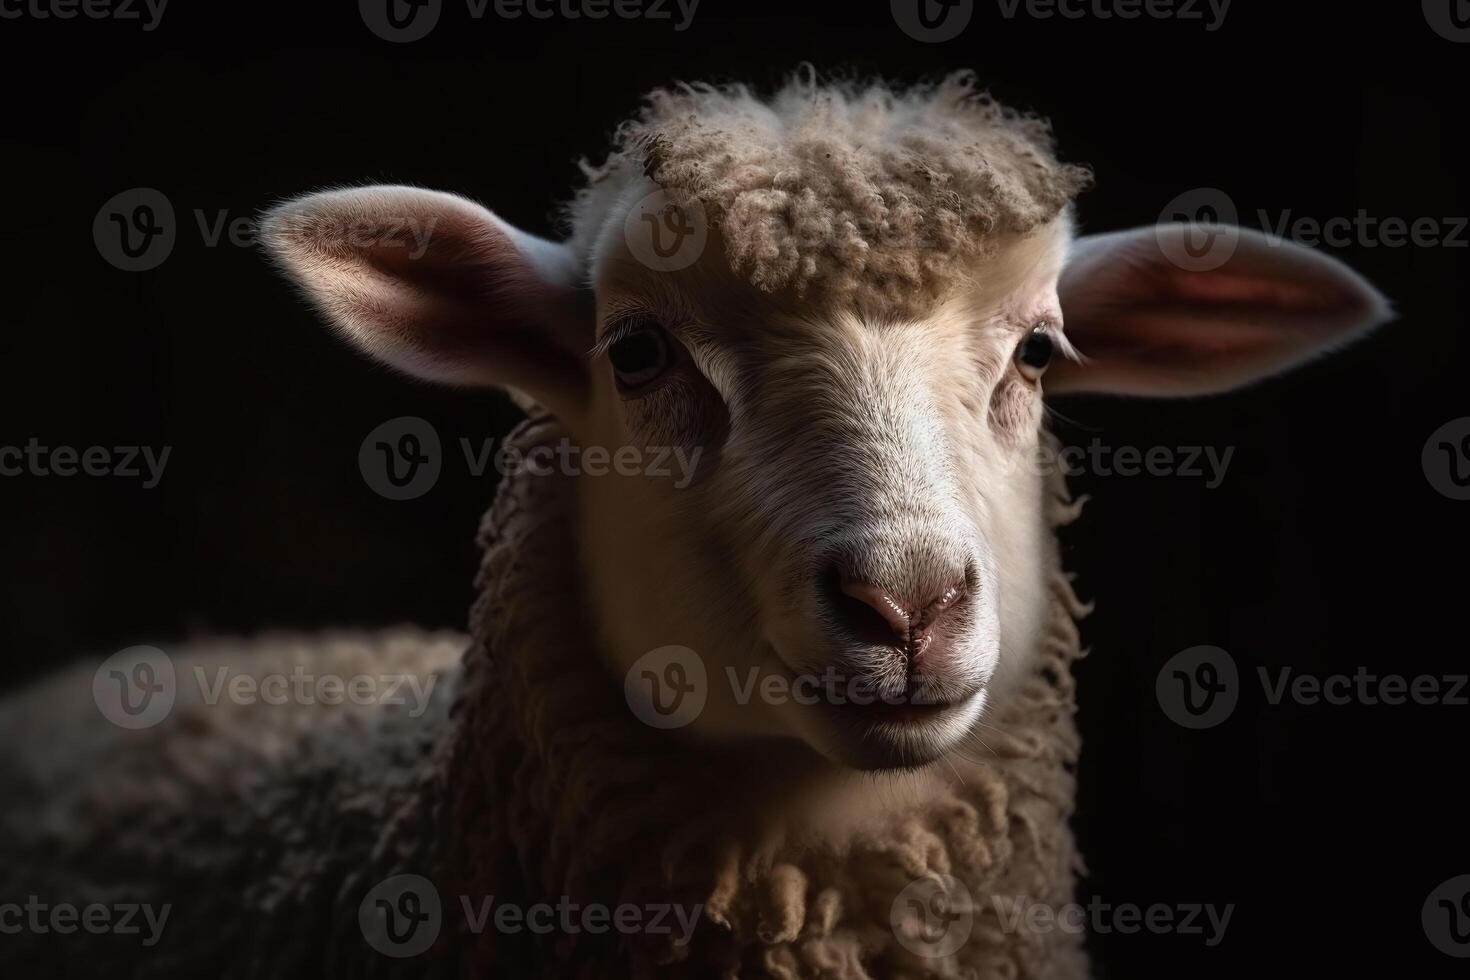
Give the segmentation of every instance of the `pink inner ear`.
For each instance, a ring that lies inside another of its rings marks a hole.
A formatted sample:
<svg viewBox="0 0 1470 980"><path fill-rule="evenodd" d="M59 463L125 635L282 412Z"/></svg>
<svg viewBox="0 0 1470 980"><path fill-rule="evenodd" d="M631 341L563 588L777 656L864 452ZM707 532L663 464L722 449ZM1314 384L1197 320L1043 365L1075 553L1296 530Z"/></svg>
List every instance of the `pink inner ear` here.
<svg viewBox="0 0 1470 980"><path fill-rule="evenodd" d="M536 329L539 312L557 307L553 289L537 278L506 235L493 228L467 228L442 220L420 254L396 247L366 248L359 258L388 285L394 302L404 304L403 318L410 325L403 340L430 357L448 360L472 360L481 356L504 357L506 345L523 342L522 332ZM373 302L383 303L383 295L374 295ZM386 312L380 307L375 314L381 317Z"/></svg>
<svg viewBox="0 0 1470 980"><path fill-rule="evenodd" d="M1292 366L1386 319L1388 305L1369 285L1336 260L1304 248L1242 229L1234 251L1219 269L1192 271L1169 262L1158 236L1177 233L1167 226L1083 238L1059 286L1069 337L1087 361L1086 365L1058 364L1047 376L1048 393L1088 390L1140 394L1196 394L1227 389Z"/></svg>
<svg viewBox="0 0 1470 980"><path fill-rule="evenodd" d="M1323 297L1320 283L1277 279L1256 275L1244 275L1227 267L1213 272L1192 272L1175 269L1173 275L1164 277L1167 290L1181 301L1193 304L1216 304L1258 309L1316 311L1339 306L1348 300L1347 296Z"/></svg>

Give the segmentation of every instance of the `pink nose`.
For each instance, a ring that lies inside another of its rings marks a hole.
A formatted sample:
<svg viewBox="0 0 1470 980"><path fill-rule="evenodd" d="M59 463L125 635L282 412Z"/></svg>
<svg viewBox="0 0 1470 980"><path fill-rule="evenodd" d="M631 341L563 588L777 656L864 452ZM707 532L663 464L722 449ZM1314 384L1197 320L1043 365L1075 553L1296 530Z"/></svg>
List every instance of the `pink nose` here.
<svg viewBox="0 0 1470 980"><path fill-rule="evenodd" d="M876 613L891 635L886 642L896 641L910 659L916 659L932 642L935 628L965 600L968 589L962 577L935 595L930 595L916 602L898 596L880 586L843 577L840 582L841 592ZM864 610L863 614L871 623L871 615ZM857 612L849 608L849 614Z"/></svg>

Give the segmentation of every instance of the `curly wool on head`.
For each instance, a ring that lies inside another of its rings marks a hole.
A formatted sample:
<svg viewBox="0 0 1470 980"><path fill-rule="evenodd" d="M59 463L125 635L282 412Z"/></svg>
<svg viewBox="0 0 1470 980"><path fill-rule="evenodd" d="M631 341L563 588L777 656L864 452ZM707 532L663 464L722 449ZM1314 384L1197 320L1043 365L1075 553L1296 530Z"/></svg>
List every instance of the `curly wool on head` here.
<svg viewBox="0 0 1470 980"><path fill-rule="evenodd" d="M1024 234L1054 219L1092 179L1087 168L1057 162L1048 122L1004 107L978 88L972 72L955 73L942 81L903 88L882 81L822 83L811 70L793 77L767 101L744 86L683 85L650 93L640 113L617 128L610 155L601 166L582 165L590 181L568 208L574 246L587 258L619 195L646 175L683 208L698 203L720 233L731 267L765 292L856 294L902 304L915 290L934 295L1006 234Z"/></svg>

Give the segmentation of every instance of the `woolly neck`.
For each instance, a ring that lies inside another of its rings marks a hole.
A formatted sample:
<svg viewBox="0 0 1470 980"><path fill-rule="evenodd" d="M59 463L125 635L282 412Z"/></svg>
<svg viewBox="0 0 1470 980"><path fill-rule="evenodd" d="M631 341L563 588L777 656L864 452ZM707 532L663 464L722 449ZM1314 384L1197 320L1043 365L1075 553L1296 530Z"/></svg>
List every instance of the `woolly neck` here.
<svg viewBox="0 0 1470 980"><path fill-rule="evenodd" d="M438 771L440 873L460 894L518 904L634 905L646 910L675 903L699 920L691 942L678 944L679 931L502 933L490 928L455 944L460 968L549 976L955 976L958 970L1021 978L1069 978L1087 975L1078 934L1017 930L1004 913L1017 902L1060 906L1071 900L1076 860L1069 826L1078 747L1071 662L1081 654L1074 619L1084 612L1051 554L1051 611L1034 670L987 721L983 742L913 775L877 778L835 774L792 746L697 744L681 732L658 731L641 724L624 702L622 681L597 657L577 559L574 479L518 473L506 476L479 532L483 551L460 690L453 709ZM973 921L969 938L955 951L929 944L899 894L916 882L942 882L953 909ZM522 451L563 437L553 420L533 417L508 440ZM842 822L839 802L863 796L878 803L869 814ZM1050 511L1055 526L1077 515L1058 482Z"/></svg>

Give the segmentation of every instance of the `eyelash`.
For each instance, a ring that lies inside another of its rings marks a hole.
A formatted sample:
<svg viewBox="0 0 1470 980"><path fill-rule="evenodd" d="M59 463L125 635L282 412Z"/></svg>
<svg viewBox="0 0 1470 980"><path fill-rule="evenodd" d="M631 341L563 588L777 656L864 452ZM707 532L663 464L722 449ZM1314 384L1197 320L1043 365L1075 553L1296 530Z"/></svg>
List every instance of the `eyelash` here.
<svg viewBox="0 0 1470 980"><path fill-rule="evenodd" d="M612 320L587 354L589 358L596 358L605 355L611 346L632 332L638 325L639 314L624 314Z"/></svg>

